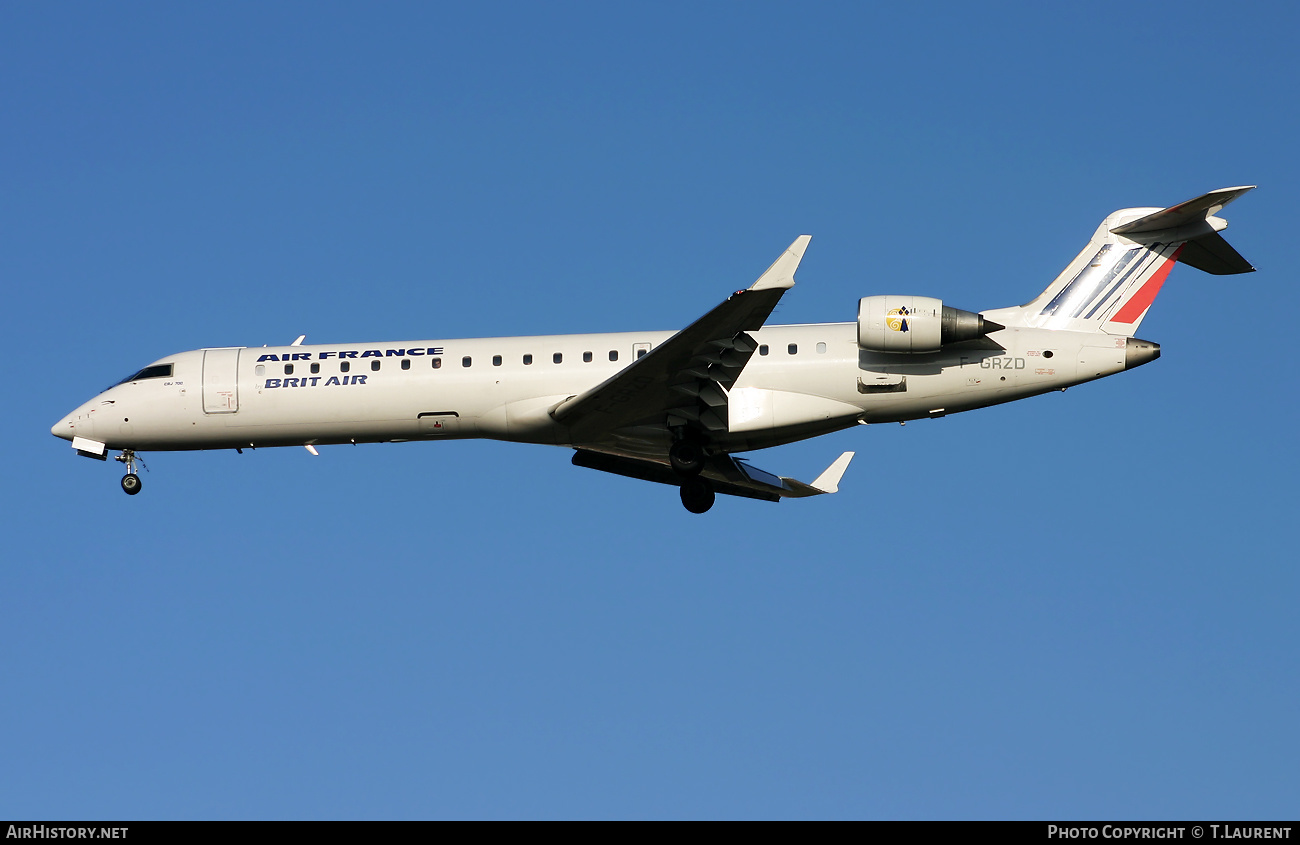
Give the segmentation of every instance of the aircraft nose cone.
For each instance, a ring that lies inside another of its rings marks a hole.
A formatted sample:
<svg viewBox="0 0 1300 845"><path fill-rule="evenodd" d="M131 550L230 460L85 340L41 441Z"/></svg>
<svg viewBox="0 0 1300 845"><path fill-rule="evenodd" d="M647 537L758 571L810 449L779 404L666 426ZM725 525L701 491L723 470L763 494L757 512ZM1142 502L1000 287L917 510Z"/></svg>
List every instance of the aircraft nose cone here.
<svg viewBox="0 0 1300 845"><path fill-rule="evenodd" d="M51 433L58 438L70 441L74 437L75 433L74 427L71 418L71 414L63 418L51 427Z"/></svg>

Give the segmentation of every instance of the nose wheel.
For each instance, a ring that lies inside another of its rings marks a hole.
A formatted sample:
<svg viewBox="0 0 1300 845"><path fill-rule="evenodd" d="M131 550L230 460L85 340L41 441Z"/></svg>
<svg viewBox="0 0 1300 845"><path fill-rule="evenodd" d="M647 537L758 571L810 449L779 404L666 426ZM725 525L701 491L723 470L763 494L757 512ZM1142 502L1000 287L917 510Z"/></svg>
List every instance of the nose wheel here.
<svg viewBox="0 0 1300 845"><path fill-rule="evenodd" d="M114 459L126 465L127 473L121 480L121 486L124 492L129 495L137 495L142 488L142 482L136 471L136 464L147 470L143 459L139 458L133 450L126 449Z"/></svg>

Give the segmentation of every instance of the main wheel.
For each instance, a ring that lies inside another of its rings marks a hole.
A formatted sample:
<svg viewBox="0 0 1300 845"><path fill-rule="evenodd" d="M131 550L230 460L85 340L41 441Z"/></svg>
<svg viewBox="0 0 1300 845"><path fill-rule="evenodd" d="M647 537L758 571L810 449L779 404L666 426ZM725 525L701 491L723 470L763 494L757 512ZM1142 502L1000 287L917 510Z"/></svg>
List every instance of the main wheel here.
<svg viewBox="0 0 1300 845"><path fill-rule="evenodd" d="M138 475L131 473L123 477L121 483L122 489L129 495L134 495L138 493L142 487L142 483Z"/></svg>
<svg viewBox="0 0 1300 845"><path fill-rule="evenodd" d="M683 505L690 513L701 514L707 512L713 505L715 501L715 492L707 480L697 477L685 479L680 488L680 494Z"/></svg>
<svg viewBox="0 0 1300 845"><path fill-rule="evenodd" d="M697 475L702 471L705 461L705 455L702 446L693 440L684 439L673 443L669 451L670 464L675 472L682 476L689 477Z"/></svg>

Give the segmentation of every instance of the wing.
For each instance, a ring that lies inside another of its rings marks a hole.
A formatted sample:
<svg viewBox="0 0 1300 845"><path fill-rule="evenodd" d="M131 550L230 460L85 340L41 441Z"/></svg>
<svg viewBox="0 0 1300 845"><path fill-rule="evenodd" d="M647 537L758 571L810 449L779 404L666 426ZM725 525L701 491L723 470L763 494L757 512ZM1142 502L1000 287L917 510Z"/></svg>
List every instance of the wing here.
<svg viewBox="0 0 1300 845"><path fill-rule="evenodd" d="M844 452L811 484L786 477L777 476L758 469L742 459L725 454L712 455L707 460L701 475L709 479L715 491L723 494L777 502L780 498L797 498L838 492L838 484L853 457L854 452ZM634 478L680 487L682 480L666 463L611 454L585 449L577 449L572 459L574 465Z"/></svg>
<svg viewBox="0 0 1300 845"><path fill-rule="evenodd" d="M601 384L562 402L551 411L552 418L570 428L572 442L592 442L615 430L636 424L695 425L707 431L726 431L728 425L727 394L757 347L747 332L759 330L785 291L794 285L794 274L812 237L805 234L796 239L759 279L746 290L737 291L721 304Z"/></svg>

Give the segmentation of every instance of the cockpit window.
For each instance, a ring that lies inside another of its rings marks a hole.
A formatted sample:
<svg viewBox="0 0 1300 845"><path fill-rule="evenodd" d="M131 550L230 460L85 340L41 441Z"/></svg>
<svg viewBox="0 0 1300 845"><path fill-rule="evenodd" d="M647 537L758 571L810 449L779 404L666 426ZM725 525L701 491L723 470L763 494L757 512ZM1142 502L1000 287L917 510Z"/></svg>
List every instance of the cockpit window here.
<svg viewBox="0 0 1300 845"><path fill-rule="evenodd" d="M147 367L121 380L116 384L121 384L148 379L170 377L173 375L173 364L167 363Z"/></svg>

